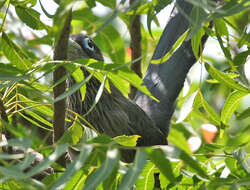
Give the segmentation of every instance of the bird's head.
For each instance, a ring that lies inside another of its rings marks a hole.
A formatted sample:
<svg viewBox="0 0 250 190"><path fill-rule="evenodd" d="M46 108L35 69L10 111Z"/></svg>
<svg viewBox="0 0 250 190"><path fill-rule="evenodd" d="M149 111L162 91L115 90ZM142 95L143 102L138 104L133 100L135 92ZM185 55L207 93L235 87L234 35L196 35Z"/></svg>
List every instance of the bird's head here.
<svg viewBox="0 0 250 190"><path fill-rule="evenodd" d="M88 36L81 34L74 34L76 35L71 35L68 44L68 55L67 55L69 60L73 60L83 58L90 58L102 61L104 60L102 54L100 50L97 46Z"/></svg>

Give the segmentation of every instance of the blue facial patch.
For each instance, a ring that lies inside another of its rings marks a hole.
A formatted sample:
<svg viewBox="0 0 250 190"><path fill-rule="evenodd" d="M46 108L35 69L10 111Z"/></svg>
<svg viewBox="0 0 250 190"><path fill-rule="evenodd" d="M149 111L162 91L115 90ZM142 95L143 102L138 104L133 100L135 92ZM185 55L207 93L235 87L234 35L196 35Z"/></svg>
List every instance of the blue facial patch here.
<svg viewBox="0 0 250 190"><path fill-rule="evenodd" d="M94 51L94 47L91 43L90 39L88 38L84 38L82 41L84 48L85 48L91 51Z"/></svg>

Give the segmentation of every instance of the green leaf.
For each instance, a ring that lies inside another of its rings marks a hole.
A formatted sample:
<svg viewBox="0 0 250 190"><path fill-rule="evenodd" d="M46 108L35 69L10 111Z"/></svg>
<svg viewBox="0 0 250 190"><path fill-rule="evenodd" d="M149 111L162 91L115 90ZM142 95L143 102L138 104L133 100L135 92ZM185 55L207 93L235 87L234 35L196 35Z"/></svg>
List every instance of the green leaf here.
<svg viewBox="0 0 250 190"><path fill-rule="evenodd" d="M28 121L37 126L41 128L49 131L53 131L53 129L50 129L45 127L34 120L29 117L28 117L20 112L17 113L19 114Z"/></svg>
<svg viewBox="0 0 250 190"><path fill-rule="evenodd" d="M6 75L6 77L9 76L7 77L18 75L16 74L20 74L21 71L19 69L12 65L3 63L0 63L0 73L1 77L4 75ZM27 76L26 74L25 76Z"/></svg>
<svg viewBox="0 0 250 190"><path fill-rule="evenodd" d="M242 112L237 114L236 116L238 120L246 119L246 118L250 117L250 107L247 108L247 109Z"/></svg>
<svg viewBox="0 0 250 190"><path fill-rule="evenodd" d="M99 101L105 88L106 78L107 74L106 76L105 74L104 79L101 84L98 90L95 98L93 103L90 108L87 112L87 113L84 114L84 116L88 115L95 107L96 105Z"/></svg>
<svg viewBox="0 0 250 190"><path fill-rule="evenodd" d="M243 149L237 149L239 150L235 150L233 153L233 155L238 161L242 166L247 173L250 174L250 155Z"/></svg>
<svg viewBox="0 0 250 190"><path fill-rule="evenodd" d="M152 38L153 36L152 31L151 28L152 19L153 21L156 16L154 12L154 8L152 6L148 6L147 19L147 26L149 33L151 36Z"/></svg>
<svg viewBox="0 0 250 190"><path fill-rule="evenodd" d="M191 40L192 49L197 60L199 58L199 54L201 51L199 50L202 50L201 43L201 39L205 33L204 29L202 27L193 37Z"/></svg>
<svg viewBox="0 0 250 190"><path fill-rule="evenodd" d="M250 50L246 50L248 51L244 51L238 54L234 57L233 62L235 66L241 66L245 64L248 56L250 55Z"/></svg>
<svg viewBox="0 0 250 190"><path fill-rule="evenodd" d="M94 39L95 42L102 51L102 52L107 53L113 62L116 63L122 64L125 63L125 55L124 42L118 31L111 25L109 25L99 32L99 33Z"/></svg>
<svg viewBox="0 0 250 190"><path fill-rule="evenodd" d="M173 0L157 0L155 4L155 2L154 0L153 2L155 5L155 9L156 13L158 13L168 5L173 2L171 1Z"/></svg>
<svg viewBox="0 0 250 190"><path fill-rule="evenodd" d="M6 57L10 60L13 65L14 65L19 69L24 72L25 70L29 69L32 64L28 59L28 57L21 48L10 39L7 34L3 32L2 35L1 45L3 48L4 53Z"/></svg>
<svg viewBox="0 0 250 190"><path fill-rule="evenodd" d="M67 182L68 183L72 177L76 174L78 170L80 170L83 165L85 162L87 158L90 154L93 148L93 146L91 145L84 145L81 149L80 154L67 166L66 170L60 177L52 187L51 190L60 190L64 188Z"/></svg>
<svg viewBox="0 0 250 190"><path fill-rule="evenodd" d="M140 86L143 84L142 80L138 75L131 71L125 68L121 69L117 71L117 75L124 80L128 82L133 86L135 87L142 92L147 95L151 98L156 101L158 101L155 97L151 95L150 91L148 90L146 86Z"/></svg>
<svg viewBox="0 0 250 190"><path fill-rule="evenodd" d="M32 162L33 164L36 158L36 155L32 153L27 153L26 152L25 157L20 163L18 163L17 167L22 170L28 169L27 168L32 166Z"/></svg>
<svg viewBox="0 0 250 190"><path fill-rule="evenodd" d="M79 119L78 119L74 120L74 121L70 129L71 131L73 145L77 144L80 140L83 134L83 130L80 124L80 123Z"/></svg>
<svg viewBox="0 0 250 190"><path fill-rule="evenodd" d="M244 92L240 91L235 91L231 93L227 98L222 110L221 115L221 121L225 124L227 124L231 116L237 107L239 103L242 98L249 94L249 93Z"/></svg>
<svg viewBox="0 0 250 190"><path fill-rule="evenodd" d="M219 34L221 36L227 36L229 35L226 25L225 21L222 19L216 19L215 21L215 25L217 34Z"/></svg>
<svg viewBox="0 0 250 190"><path fill-rule="evenodd" d="M171 128L170 133L168 137L169 142L170 142L182 150L188 152L186 153L190 154L192 153L190 148L186 140L185 136L181 132L174 128Z"/></svg>
<svg viewBox="0 0 250 190"><path fill-rule="evenodd" d="M86 2L89 8L92 8L96 6L96 1L94 0L86 0Z"/></svg>
<svg viewBox="0 0 250 190"><path fill-rule="evenodd" d="M72 178L66 185L63 189L64 190L73 190L71 189L78 190L82 190L84 186L85 181L87 177L86 172L84 169L81 169L77 171L77 172Z"/></svg>
<svg viewBox="0 0 250 190"><path fill-rule="evenodd" d="M105 6L110 7L110 8L115 9L116 5L116 0L107 0L109 1L105 0L96 0L101 3Z"/></svg>
<svg viewBox="0 0 250 190"><path fill-rule="evenodd" d="M6 160L21 159L23 158L27 155L21 154L23 153L17 154L8 154L0 153L0 159L4 160L8 159Z"/></svg>
<svg viewBox="0 0 250 190"><path fill-rule="evenodd" d="M146 150L147 154L150 159L158 168L161 172L171 183L175 183L176 181L170 161L166 158L162 151L163 150L158 149L148 148Z"/></svg>
<svg viewBox="0 0 250 190"><path fill-rule="evenodd" d="M119 190L127 190L131 188L136 182L138 178L146 163L146 158L147 158L146 154L142 149L138 149L135 156L135 159L132 166L130 166L127 172L123 177L118 189Z"/></svg>
<svg viewBox="0 0 250 190"><path fill-rule="evenodd" d="M193 109L193 106L195 98L198 92L199 91L196 91L189 96L187 98L184 103L181 107L181 108L178 120L177 119L176 123L179 123L185 120L186 118L190 113Z"/></svg>
<svg viewBox="0 0 250 190"><path fill-rule="evenodd" d="M188 34L188 39L193 38L193 36L197 34L198 30L199 32L200 30L205 23L206 23L208 15L204 9L200 7L196 7L196 6L192 9L189 20L191 26L190 27L189 36Z"/></svg>
<svg viewBox="0 0 250 190"><path fill-rule="evenodd" d="M46 105L40 104L37 102L33 101L25 96L21 94L19 96L20 100L25 101L25 104L29 106L35 106L36 104L36 107L32 107L34 108L32 109L38 112L39 112L39 116L41 113L41 115L45 115L51 118L52 118L53 114L53 111L51 107L45 104ZM40 106L37 106L38 105Z"/></svg>
<svg viewBox="0 0 250 190"><path fill-rule="evenodd" d="M51 127L52 129L53 125L53 124L42 117L34 112L27 109L26 108L25 112L34 118L38 121L42 123L47 126ZM23 106L19 105L21 108L25 108Z"/></svg>
<svg viewBox="0 0 250 190"><path fill-rule="evenodd" d="M54 99L54 102L57 102L67 97L68 96L72 95L74 93L78 90L80 89L80 87L90 80L93 75L94 74L90 74L87 78L80 82L76 83L69 89L63 93L59 95L59 96Z"/></svg>
<svg viewBox="0 0 250 190"><path fill-rule="evenodd" d="M38 30L47 29L48 27L40 21L40 13L35 10L31 8L25 8L20 6L16 6L18 7L15 7L16 12L18 16L25 24L33 29Z"/></svg>
<svg viewBox="0 0 250 190"><path fill-rule="evenodd" d="M84 80L84 74L81 68L77 68L72 74L73 79L74 78L77 83L78 83ZM80 88L81 95L82 101L84 100L86 92L86 84L87 83L83 84Z"/></svg>
<svg viewBox="0 0 250 190"><path fill-rule="evenodd" d="M130 136L124 135L120 136L117 136L112 139L114 140L119 144L123 146L126 146L135 147L137 143L137 140L141 137L138 135L132 135Z"/></svg>
<svg viewBox="0 0 250 190"><path fill-rule="evenodd" d="M54 15L49 14L44 7L41 1L42 0L39 0L39 3L42 10L45 15L49 18L53 18Z"/></svg>
<svg viewBox="0 0 250 190"><path fill-rule="evenodd" d="M33 142L29 139L23 138L18 138L16 139L8 139L8 141L1 141L0 143L0 147L5 146L17 146L23 148L25 150L31 147L32 143Z"/></svg>
<svg viewBox="0 0 250 190"><path fill-rule="evenodd" d="M166 53L162 58L155 60L151 60L151 64L158 64L165 63L174 53L183 42L185 39L188 33L188 29L186 32L181 35L172 47L171 50Z"/></svg>
<svg viewBox="0 0 250 190"><path fill-rule="evenodd" d="M233 62L232 61L232 57L229 46L227 47L224 46L223 41L220 35L218 34L216 26L215 25L216 35L217 39L221 48L223 52L225 57L228 59L229 63ZM233 66L232 64L231 66Z"/></svg>
<svg viewBox="0 0 250 190"><path fill-rule="evenodd" d="M217 112L207 103L202 94L199 90L198 93L195 99L194 106L198 108L202 106L208 115L209 119L211 119L212 122L218 126L219 126L221 122L220 123L220 118Z"/></svg>
<svg viewBox="0 0 250 190"><path fill-rule="evenodd" d="M108 78L117 89L126 97L128 97L128 95L130 91L128 86L129 83L125 81L121 78L120 77L113 73L109 72L108 74Z"/></svg>
<svg viewBox="0 0 250 190"><path fill-rule="evenodd" d="M140 179L139 177L136 183L136 189L139 190L152 190L154 187L154 174L159 171L155 165L151 162L147 162L147 164L142 171L140 175Z"/></svg>
<svg viewBox="0 0 250 190"><path fill-rule="evenodd" d="M102 165L87 179L85 185L84 190L93 189L94 189L103 181L108 177L114 168L117 163L119 159L119 153L117 149L112 148L107 151L107 154L106 159Z"/></svg>
<svg viewBox="0 0 250 190"><path fill-rule="evenodd" d="M216 7L216 3L212 1L203 1L197 0L199 1L195 0L185 0L188 2L194 5L194 6L198 6L198 7L212 11L216 11L217 10Z"/></svg>
<svg viewBox="0 0 250 190"><path fill-rule="evenodd" d="M231 16L235 14L239 13L250 8L249 0L244 0L240 1L227 1L222 7L218 9L210 16L211 20L215 20L215 19L224 17Z"/></svg>
<svg viewBox="0 0 250 190"><path fill-rule="evenodd" d="M216 68L209 64L205 62L205 65L206 69L211 76L215 79L219 81L225 85L233 89L238 90L244 92L249 92L249 89L248 89L240 84L236 81L233 79L232 79L229 77L224 73L216 69Z"/></svg>
<svg viewBox="0 0 250 190"><path fill-rule="evenodd" d="M184 162L184 163L188 165L197 172L197 174L201 176L202 177L207 179L208 177L206 173L201 167L198 161L193 158L185 152L183 151L181 151L180 157Z"/></svg>
<svg viewBox="0 0 250 190"><path fill-rule="evenodd" d="M63 145L58 145L53 153L51 154L47 157L41 162L35 166L30 170L27 172L25 176L28 177L30 177L46 169L53 163L63 154L68 150L68 145L66 144L61 144Z"/></svg>
<svg viewBox="0 0 250 190"><path fill-rule="evenodd" d="M8 0L2 0L4 1L0 2L0 10L2 8L7 1Z"/></svg>
<svg viewBox="0 0 250 190"><path fill-rule="evenodd" d="M21 80L31 79L28 77L31 77L27 75L19 76L14 76L6 75L2 74L4 75L0 75L0 78L1 82L6 82L10 81L17 82Z"/></svg>
<svg viewBox="0 0 250 190"><path fill-rule="evenodd" d="M22 170L15 166L11 166L12 165L8 166L4 166L6 167L0 166L0 174L4 175L5 176L1 179L2 181L4 177L5 179L8 178L21 179L25 178L25 174Z"/></svg>

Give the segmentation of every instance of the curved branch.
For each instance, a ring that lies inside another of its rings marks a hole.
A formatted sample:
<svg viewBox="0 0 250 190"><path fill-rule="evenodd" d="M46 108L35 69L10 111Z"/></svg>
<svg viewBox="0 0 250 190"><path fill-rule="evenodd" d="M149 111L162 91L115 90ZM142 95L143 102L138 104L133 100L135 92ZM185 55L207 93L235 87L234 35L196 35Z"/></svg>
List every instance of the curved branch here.
<svg viewBox="0 0 250 190"><path fill-rule="evenodd" d="M152 63L149 67L144 78L144 83L152 94L154 96L160 101L159 103L151 99L151 98L139 91L138 91L136 96L134 100L148 115L155 123L158 128L167 136L169 131L169 124L175 108L177 98L184 84L185 79L187 74L189 70L196 61L196 59L193 53L191 45L191 40L184 42L179 48L171 57L169 60L164 63L156 65ZM178 7L181 12L176 9L174 10L170 19L164 30L159 42L156 48L152 59L159 59L163 57L170 49L171 51L172 46L181 35L187 30L189 26L189 22L183 14L190 15L193 6L183 0L177 0ZM208 37L203 37L202 43L204 44L207 38Z"/></svg>

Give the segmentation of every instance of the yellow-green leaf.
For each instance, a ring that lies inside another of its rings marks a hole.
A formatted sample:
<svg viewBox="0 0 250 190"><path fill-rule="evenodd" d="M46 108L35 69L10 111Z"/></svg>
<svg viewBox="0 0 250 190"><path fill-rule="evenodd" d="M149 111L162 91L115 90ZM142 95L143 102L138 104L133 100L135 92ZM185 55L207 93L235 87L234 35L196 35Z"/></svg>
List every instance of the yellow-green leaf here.
<svg viewBox="0 0 250 190"><path fill-rule="evenodd" d="M113 138L117 143L123 146L126 146L135 147L137 143L137 140L141 137L138 135L133 135L129 136L123 135L122 136L118 136Z"/></svg>

